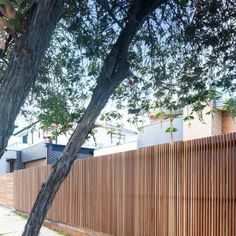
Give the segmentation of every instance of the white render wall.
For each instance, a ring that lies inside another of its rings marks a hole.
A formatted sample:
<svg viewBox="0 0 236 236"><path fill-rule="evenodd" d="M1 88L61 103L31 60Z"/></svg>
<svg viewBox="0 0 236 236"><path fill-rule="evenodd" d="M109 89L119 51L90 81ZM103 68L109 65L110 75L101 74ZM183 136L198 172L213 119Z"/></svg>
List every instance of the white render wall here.
<svg viewBox="0 0 236 236"><path fill-rule="evenodd" d="M110 154L122 152L129 151L137 149L137 143L136 141L132 141L134 142L126 143L121 145L117 145L108 147L100 148L101 149L96 149L94 150L94 154L95 158L97 156L108 155Z"/></svg>
<svg viewBox="0 0 236 236"><path fill-rule="evenodd" d="M7 173L8 169L9 169L9 165L6 160L6 157L7 156L3 155L0 160L0 173Z"/></svg>
<svg viewBox="0 0 236 236"><path fill-rule="evenodd" d="M193 113L194 119L189 122L191 123L190 127L188 122L184 122L183 125L183 140L190 140L199 138L208 137L213 135L217 135L222 134L222 115L220 110L216 110L213 114L205 114L209 112L211 108L210 107L206 107L202 112L203 118L204 123L200 121L196 113ZM184 117L188 115L188 108L186 107L183 112L184 116Z"/></svg>
<svg viewBox="0 0 236 236"><path fill-rule="evenodd" d="M180 118L178 118L174 119L173 124L174 127L177 128L177 132L173 133L173 140L171 140L171 134L165 132L168 127L170 127L170 122L169 120L165 120L162 122L153 123L146 126L144 126L144 129L138 133L137 142L137 147L140 148L144 147L157 145L166 143L170 143L172 141L179 141L183 140L183 121L181 116Z"/></svg>

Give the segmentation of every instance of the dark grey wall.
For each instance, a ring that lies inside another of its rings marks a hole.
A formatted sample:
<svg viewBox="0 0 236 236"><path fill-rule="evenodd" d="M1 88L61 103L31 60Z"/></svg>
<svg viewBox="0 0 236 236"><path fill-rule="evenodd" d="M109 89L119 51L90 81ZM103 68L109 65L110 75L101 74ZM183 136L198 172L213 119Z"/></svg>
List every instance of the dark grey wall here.
<svg viewBox="0 0 236 236"><path fill-rule="evenodd" d="M53 164L58 160L62 153L65 147L66 146L62 145L48 143L47 146L48 147L47 152L47 164ZM89 158L94 156L94 149L86 148L82 147L80 150L80 151L79 155L77 159Z"/></svg>

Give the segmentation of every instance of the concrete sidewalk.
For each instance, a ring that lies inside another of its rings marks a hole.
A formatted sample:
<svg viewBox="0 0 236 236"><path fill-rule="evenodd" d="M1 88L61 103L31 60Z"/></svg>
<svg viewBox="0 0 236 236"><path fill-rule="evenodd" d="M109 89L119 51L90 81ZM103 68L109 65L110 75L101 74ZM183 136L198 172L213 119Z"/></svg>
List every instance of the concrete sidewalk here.
<svg viewBox="0 0 236 236"><path fill-rule="evenodd" d="M0 236L4 235L9 236L21 236L21 234L23 231L26 220L19 216L13 213L11 209L6 208L2 206L0 206ZM55 236L62 235L45 227L42 227L39 235L42 236Z"/></svg>

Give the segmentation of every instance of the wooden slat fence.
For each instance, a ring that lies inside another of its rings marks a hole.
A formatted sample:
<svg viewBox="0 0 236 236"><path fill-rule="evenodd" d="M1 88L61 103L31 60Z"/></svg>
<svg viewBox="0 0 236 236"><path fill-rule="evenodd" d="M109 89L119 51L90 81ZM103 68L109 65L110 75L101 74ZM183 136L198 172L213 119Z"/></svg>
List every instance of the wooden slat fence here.
<svg viewBox="0 0 236 236"><path fill-rule="evenodd" d="M232 236L236 235L236 134L230 134L214 137L157 146L122 153L76 161L69 176L59 191L47 218L75 226L83 227L118 236ZM37 167L30 169L17 171L14 176L14 193L15 197L14 207L24 212L29 212L35 199L41 183L45 180L50 171L50 167Z"/></svg>
<svg viewBox="0 0 236 236"><path fill-rule="evenodd" d="M3 205L10 207L13 207L13 174L0 174L0 204Z"/></svg>

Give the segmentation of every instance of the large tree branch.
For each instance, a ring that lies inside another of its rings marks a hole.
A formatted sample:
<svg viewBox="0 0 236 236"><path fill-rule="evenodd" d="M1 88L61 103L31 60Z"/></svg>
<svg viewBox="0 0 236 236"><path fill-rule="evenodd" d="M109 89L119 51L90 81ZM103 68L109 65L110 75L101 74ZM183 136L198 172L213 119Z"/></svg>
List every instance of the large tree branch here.
<svg viewBox="0 0 236 236"><path fill-rule="evenodd" d="M127 60L128 48L132 40L143 23L146 19L157 7L161 5L162 0L135 0L130 7L126 25L120 34L117 40L105 61L100 75L97 80L97 85L95 89L90 103L84 115L78 124L63 153L58 162L53 166L52 171L45 184L43 184L31 212L24 231L23 236L32 236L37 235L56 194L59 188L69 172L74 161L78 156L79 151L86 138L88 133L93 126L102 109L103 109L111 95L113 94L118 86L124 79L128 77L129 72L129 68Z"/></svg>
<svg viewBox="0 0 236 236"><path fill-rule="evenodd" d="M40 65L49 43L50 38L54 30L56 25L62 14L62 8L63 0L45 0L41 1L33 1L33 2L27 24L26 32L21 35L21 37L17 40L14 52L4 76L0 80L0 158L5 150L8 140L14 129L14 122L28 94L30 89L34 82Z"/></svg>

